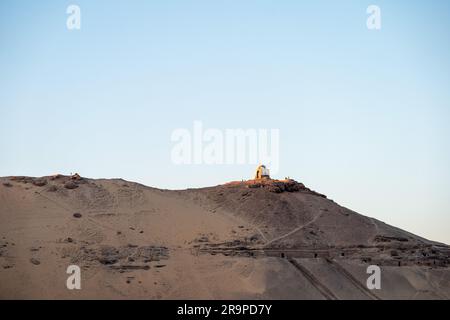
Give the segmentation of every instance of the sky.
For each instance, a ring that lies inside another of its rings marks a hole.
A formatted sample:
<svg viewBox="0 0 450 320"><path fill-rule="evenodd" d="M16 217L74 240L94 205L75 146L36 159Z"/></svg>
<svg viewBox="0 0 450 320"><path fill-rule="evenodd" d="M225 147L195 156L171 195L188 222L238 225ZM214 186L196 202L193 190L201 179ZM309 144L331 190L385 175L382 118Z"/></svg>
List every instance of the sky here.
<svg viewBox="0 0 450 320"><path fill-rule="evenodd" d="M251 178L256 166L252 164L176 164L170 156L174 146L171 136L175 129L184 128L192 132L195 121L200 121L206 129L279 129L279 169L274 178L291 177L324 194L345 207L433 240L450 243L450 1L345 1L253 0L81 1L43 1L1 0L0 8L0 176L22 175L37 176L74 173L93 178L122 178L160 188L178 189L216 185L229 181ZM381 30L369 30L366 25L368 5L378 5L381 11ZM67 29L67 6L79 5L81 16L81 30Z"/></svg>

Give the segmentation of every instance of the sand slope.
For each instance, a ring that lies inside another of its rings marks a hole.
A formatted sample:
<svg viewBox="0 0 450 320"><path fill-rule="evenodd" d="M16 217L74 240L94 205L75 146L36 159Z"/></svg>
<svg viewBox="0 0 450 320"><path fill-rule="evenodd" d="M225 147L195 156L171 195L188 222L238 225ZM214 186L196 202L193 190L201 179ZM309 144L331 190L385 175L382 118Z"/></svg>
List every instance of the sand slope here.
<svg viewBox="0 0 450 320"><path fill-rule="evenodd" d="M177 191L161 190L122 180L95 180L78 177L55 176L42 178L12 177L0 178L0 298L89 299L151 299L184 298L225 299L229 298L272 299L410 299L418 298L448 299L450 295L449 247L430 241L343 208L325 197L304 187L288 191L252 183L231 183L215 187ZM382 267L382 290L368 290L365 285L367 277L366 269L371 263ZM66 289L66 268L74 263L82 268L82 290Z"/></svg>

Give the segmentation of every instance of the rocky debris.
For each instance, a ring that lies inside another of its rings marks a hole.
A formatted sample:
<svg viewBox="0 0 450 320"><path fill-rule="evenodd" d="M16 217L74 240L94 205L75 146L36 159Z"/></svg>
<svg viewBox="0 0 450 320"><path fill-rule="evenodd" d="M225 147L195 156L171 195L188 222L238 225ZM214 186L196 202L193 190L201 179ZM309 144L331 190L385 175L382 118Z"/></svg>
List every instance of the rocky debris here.
<svg viewBox="0 0 450 320"><path fill-rule="evenodd" d="M402 242L406 242L410 241L408 239L403 237L399 237L387 236L378 235L374 238L374 242L390 242L395 241Z"/></svg>
<svg viewBox="0 0 450 320"><path fill-rule="evenodd" d="M26 184L32 184L39 187L44 186L47 184L47 180L44 178L38 178L22 176L18 176L14 177L11 177L10 180L12 181L21 183Z"/></svg>
<svg viewBox="0 0 450 320"><path fill-rule="evenodd" d="M35 186L42 187L48 184L47 178L43 177L36 177L38 178L32 177L21 176L17 176L15 177L11 177L10 180L16 182L26 184L31 184Z"/></svg>
<svg viewBox="0 0 450 320"><path fill-rule="evenodd" d="M56 175L51 176L48 178L52 181L53 181L63 178L64 176L60 174L56 174Z"/></svg>
<svg viewBox="0 0 450 320"><path fill-rule="evenodd" d="M0 240L0 257L4 255L6 253L6 249L8 245L8 242L3 240Z"/></svg>
<svg viewBox="0 0 450 320"><path fill-rule="evenodd" d="M74 213L73 216L75 218L81 218L82 216L82 214L80 213Z"/></svg>
<svg viewBox="0 0 450 320"><path fill-rule="evenodd" d="M112 265L108 267L114 270L118 270L121 272L122 272L130 270L149 270L151 266L147 265Z"/></svg>
<svg viewBox="0 0 450 320"><path fill-rule="evenodd" d="M93 248L81 247L80 249L72 258L72 263L82 263L86 264L97 263L122 272L129 270L134 270L141 269L146 270L150 269L148 263L156 261L165 260L169 259L169 252L168 248L161 246L139 246L130 244L130 245L118 247L104 245L99 248Z"/></svg>
<svg viewBox="0 0 450 320"><path fill-rule="evenodd" d="M255 234L249 237L245 237L240 239L236 239L229 241L222 242L210 243L206 241L200 241L197 238L195 242L200 243L193 246L202 249L200 250L206 249L217 248L238 249L240 250L244 248L249 250L253 245L257 244L261 244L263 243L260 238L260 236Z"/></svg>
<svg viewBox="0 0 450 320"><path fill-rule="evenodd" d="M263 243L263 242L260 235L259 234L255 234L248 238L249 241L253 243Z"/></svg>
<svg viewBox="0 0 450 320"><path fill-rule="evenodd" d="M83 178L78 174L75 174L71 176L66 176L57 174L52 176L46 177L42 177L38 178L22 176L11 177L10 180L16 182L27 184L32 184L35 186L42 187L48 184L48 181L57 182L63 184L66 189L74 189L78 188L79 184L87 183L87 180ZM53 192L57 191L57 186L51 185L46 191Z"/></svg>
<svg viewBox="0 0 450 320"><path fill-rule="evenodd" d="M70 190L78 188L78 186L75 182L71 181L69 181L65 183L64 186L66 189L70 189Z"/></svg>
<svg viewBox="0 0 450 320"><path fill-rule="evenodd" d="M231 187L235 186L244 185L248 188L253 189L257 189L261 188L269 191L274 193L293 192L303 192L313 194L321 197L326 198L326 196L322 194L316 192L304 186L304 184L296 181L292 179L279 180L271 179L257 179L255 180L250 180L238 182L231 182L224 185L224 186ZM247 192L241 192L241 198L246 199L252 195ZM223 194L217 194L222 196Z"/></svg>
<svg viewBox="0 0 450 320"><path fill-rule="evenodd" d="M50 185L46 190L46 191L51 192L55 192L59 189L54 185Z"/></svg>
<svg viewBox="0 0 450 320"><path fill-rule="evenodd" d="M77 185L84 184L88 184L88 180L82 177L78 174L77 173L71 176L70 177L70 181L71 181L77 184Z"/></svg>
<svg viewBox="0 0 450 320"><path fill-rule="evenodd" d="M390 254L392 254L390 255L394 257L399 256L398 251L396 250L391 250Z"/></svg>
<svg viewBox="0 0 450 320"><path fill-rule="evenodd" d="M169 249L163 246L143 246L137 248L137 257L139 258L143 258L152 261L158 261L162 259L168 259L169 257Z"/></svg>
<svg viewBox="0 0 450 320"><path fill-rule="evenodd" d="M8 182L4 182L3 185L3 186L8 187L13 187L13 185L12 184Z"/></svg>
<svg viewBox="0 0 450 320"><path fill-rule="evenodd" d="M119 260L113 257L102 257L101 259L100 257L98 261L102 264L107 265L109 265L114 264Z"/></svg>
<svg viewBox="0 0 450 320"><path fill-rule="evenodd" d="M209 238L207 236L203 236L195 240L197 242L209 242Z"/></svg>
<svg viewBox="0 0 450 320"><path fill-rule="evenodd" d="M16 177L11 177L10 180L13 181L22 183L26 184L28 183L32 183L34 179L35 178L23 176L14 176Z"/></svg>
<svg viewBox="0 0 450 320"><path fill-rule="evenodd" d="M209 233L199 233L198 236L191 241L188 241L189 244L196 243L201 243L199 244L213 242L218 240L217 234L211 232Z"/></svg>
<svg viewBox="0 0 450 320"><path fill-rule="evenodd" d="M47 180L43 178L36 178L38 179L34 179L32 182L33 185L41 187L46 185L47 184Z"/></svg>
<svg viewBox="0 0 450 320"><path fill-rule="evenodd" d="M277 193L288 192L297 192L302 190L306 190L305 186L301 183L299 183L293 180L286 180L284 181L274 181L266 186L269 191Z"/></svg>
<svg viewBox="0 0 450 320"><path fill-rule="evenodd" d="M40 265L41 262L37 259L35 258L31 258L30 261L33 265Z"/></svg>

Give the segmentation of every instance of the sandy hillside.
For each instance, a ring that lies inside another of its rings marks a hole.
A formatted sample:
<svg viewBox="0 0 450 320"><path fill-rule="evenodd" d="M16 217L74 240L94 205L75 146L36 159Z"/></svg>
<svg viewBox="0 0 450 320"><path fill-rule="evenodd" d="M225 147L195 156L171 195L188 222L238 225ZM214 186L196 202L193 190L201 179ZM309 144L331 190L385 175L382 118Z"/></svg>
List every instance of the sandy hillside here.
<svg viewBox="0 0 450 320"><path fill-rule="evenodd" d="M41 178L19 177L0 177L0 298L53 299L105 298L110 299L152 299L185 298L224 299L229 298L272 299L450 299L450 250L448 246L425 239L346 209L295 181L237 182L214 187L179 191L161 190L122 180L95 180L78 177L55 176ZM366 267L373 263L382 268L382 289L369 291L366 286ZM82 290L66 289L66 268L74 263L82 269Z"/></svg>

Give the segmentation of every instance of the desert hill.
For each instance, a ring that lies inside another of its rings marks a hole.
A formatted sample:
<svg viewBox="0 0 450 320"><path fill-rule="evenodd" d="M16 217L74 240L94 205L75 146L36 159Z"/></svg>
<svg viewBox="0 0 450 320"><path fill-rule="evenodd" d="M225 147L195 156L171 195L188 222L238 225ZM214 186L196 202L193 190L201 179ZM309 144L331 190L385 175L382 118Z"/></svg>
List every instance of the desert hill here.
<svg viewBox="0 0 450 320"><path fill-rule="evenodd" d="M413 299L417 298L448 299L450 295L450 248L446 245L431 241L344 208L322 195L293 180L243 181L205 188L173 191L157 189L119 179L90 179L81 177L56 175L48 177L0 177L0 298L59 298L64 299L97 298L115 299L122 298L148 299L185 298L220 299L224 298L273 299ZM382 289L369 291L366 286L366 267L372 264L382 267ZM82 290L66 289L66 267L73 264L82 268Z"/></svg>

